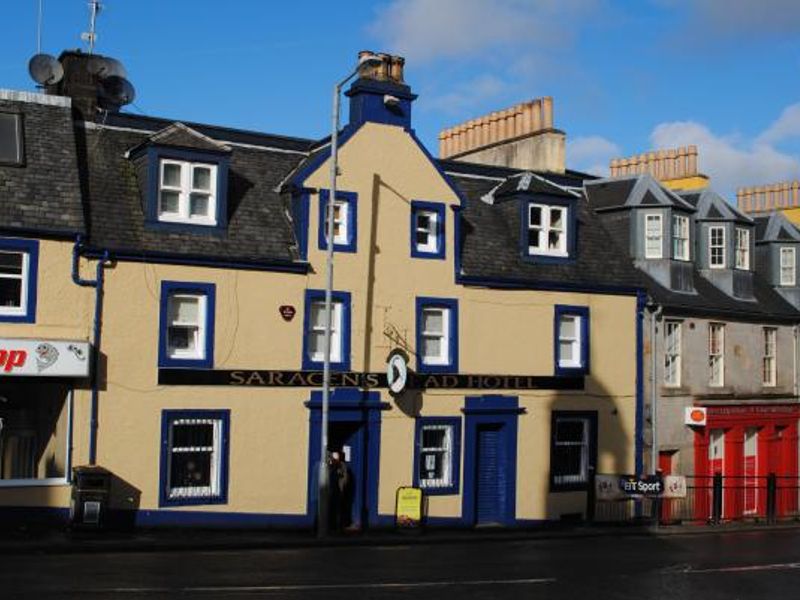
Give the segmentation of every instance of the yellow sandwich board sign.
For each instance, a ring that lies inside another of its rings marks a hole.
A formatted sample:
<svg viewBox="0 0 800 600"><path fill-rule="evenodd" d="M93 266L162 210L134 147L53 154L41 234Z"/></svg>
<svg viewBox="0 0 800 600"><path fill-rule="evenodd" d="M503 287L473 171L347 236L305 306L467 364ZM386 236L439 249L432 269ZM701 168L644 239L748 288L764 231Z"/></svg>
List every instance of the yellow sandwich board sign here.
<svg viewBox="0 0 800 600"><path fill-rule="evenodd" d="M423 496L421 488L409 487L401 487L397 489L396 500L396 510L395 519L397 527L406 528L415 528L421 526L422 516L422 500Z"/></svg>

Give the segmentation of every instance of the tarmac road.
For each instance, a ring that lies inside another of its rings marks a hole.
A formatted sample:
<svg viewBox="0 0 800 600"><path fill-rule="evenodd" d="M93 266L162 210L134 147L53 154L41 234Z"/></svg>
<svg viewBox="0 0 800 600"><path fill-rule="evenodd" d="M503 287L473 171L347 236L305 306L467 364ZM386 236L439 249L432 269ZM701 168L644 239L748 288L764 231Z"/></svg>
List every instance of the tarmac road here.
<svg viewBox="0 0 800 600"><path fill-rule="evenodd" d="M493 598L582 599L791 599L800 598L800 529L659 536L636 535L533 540L506 540L437 544L325 547L210 552L200 550L78 554L7 555L0 557L0 597L4 599L99 598L143 599L190 598L206 599L279 598L341 599L438 598L476 599Z"/></svg>

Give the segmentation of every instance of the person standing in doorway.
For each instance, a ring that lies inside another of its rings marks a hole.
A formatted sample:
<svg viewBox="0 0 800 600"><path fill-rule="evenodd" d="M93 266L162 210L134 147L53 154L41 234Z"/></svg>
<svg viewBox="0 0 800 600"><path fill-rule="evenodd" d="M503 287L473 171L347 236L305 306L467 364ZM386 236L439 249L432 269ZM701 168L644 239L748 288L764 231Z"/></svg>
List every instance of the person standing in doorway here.
<svg viewBox="0 0 800 600"><path fill-rule="evenodd" d="M343 531L350 523L350 517L351 507L349 499L350 495L350 478L348 466L342 457L340 452L335 451L330 454L329 469L329 480L330 502L329 506L331 531Z"/></svg>

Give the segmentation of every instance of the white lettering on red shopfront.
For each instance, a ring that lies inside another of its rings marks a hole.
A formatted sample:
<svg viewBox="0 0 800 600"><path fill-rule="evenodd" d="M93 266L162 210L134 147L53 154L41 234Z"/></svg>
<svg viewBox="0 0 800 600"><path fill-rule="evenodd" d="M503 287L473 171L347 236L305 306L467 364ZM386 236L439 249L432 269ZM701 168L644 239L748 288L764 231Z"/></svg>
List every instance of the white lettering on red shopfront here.
<svg viewBox="0 0 800 600"><path fill-rule="evenodd" d="M27 359L27 352L24 350L16 350L0 349L0 369L6 372L10 372L15 368L19 368L24 366Z"/></svg>

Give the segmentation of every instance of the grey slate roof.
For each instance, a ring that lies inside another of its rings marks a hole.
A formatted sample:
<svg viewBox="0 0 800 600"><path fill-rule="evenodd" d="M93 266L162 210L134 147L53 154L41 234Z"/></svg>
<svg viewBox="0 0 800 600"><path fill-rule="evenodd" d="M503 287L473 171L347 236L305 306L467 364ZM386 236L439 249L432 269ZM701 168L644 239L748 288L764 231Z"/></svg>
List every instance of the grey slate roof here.
<svg viewBox="0 0 800 600"><path fill-rule="evenodd" d="M19 113L23 115L25 161L23 166L0 166L0 226L5 230L25 232L35 231L70 236L83 233L85 229L78 169L78 160L70 104L65 99L53 100L46 96L0 90L0 111Z"/></svg>
<svg viewBox="0 0 800 600"><path fill-rule="evenodd" d="M672 207L685 211L695 211L694 206L672 191L662 186L649 174L640 174L587 181L585 186L594 210L603 211L643 206L657 206Z"/></svg>
<svg viewBox="0 0 800 600"><path fill-rule="evenodd" d="M309 148L311 141L302 144L290 139L287 150L287 139L242 132L200 125L177 126L164 120L124 115L125 129L92 123L79 130L85 137L87 159L83 167L87 183L89 245L95 248L142 256L167 254L188 257L208 257L218 260L253 262L291 262L297 260L295 240L285 200L274 189L305 156L305 152L290 146ZM135 161L127 157L127 152L153 138L159 142L204 149L230 148L228 192L228 228L222 233L210 232L201 227L171 232L146 225L142 174ZM247 138L246 146L231 142L230 137Z"/></svg>
<svg viewBox="0 0 800 600"><path fill-rule="evenodd" d="M677 192L678 195L696 208L695 219L703 221L711 220L718 221L731 221L742 224L749 225L753 225L753 219L747 215L741 212L728 202L720 195L709 187L700 191L684 192Z"/></svg>
<svg viewBox="0 0 800 600"><path fill-rule="evenodd" d="M768 215L754 217L754 221L756 226L756 243L783 242L800 242L800 231L779 211L775 211Z"/></svg>

